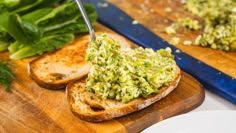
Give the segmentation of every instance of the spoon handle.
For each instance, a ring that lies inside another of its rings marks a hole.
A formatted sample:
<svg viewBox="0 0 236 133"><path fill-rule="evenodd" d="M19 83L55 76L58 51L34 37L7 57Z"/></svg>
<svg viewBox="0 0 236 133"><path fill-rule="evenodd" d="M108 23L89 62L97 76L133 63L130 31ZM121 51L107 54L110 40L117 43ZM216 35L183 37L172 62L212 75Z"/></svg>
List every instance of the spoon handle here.
<svg viewBox="0 0 236 133"><path fill-rule="evenodd" d="M91 22L90 22L86 12L81 1L82 0L76 0L76 2L82 15L88 29L90 34L91 40L91 41L95 40L96 36L95 38L94 29L92 27Z"/></svg>

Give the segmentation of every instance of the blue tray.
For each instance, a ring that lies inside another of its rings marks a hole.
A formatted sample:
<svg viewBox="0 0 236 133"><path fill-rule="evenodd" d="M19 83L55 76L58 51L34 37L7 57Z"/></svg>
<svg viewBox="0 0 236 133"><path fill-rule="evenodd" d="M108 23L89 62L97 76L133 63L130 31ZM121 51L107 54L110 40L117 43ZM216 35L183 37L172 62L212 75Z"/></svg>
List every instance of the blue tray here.
<svg viewBox="0 0 236 133"><path fill-rule="evenodd" d="M98 14L98 22L103 24L132 41L136 44L143 47L151 48L155 50L162 48L170 47L175 55L175 59L180 68L184 71L190 74L194 77L200 82L201 82L204 87L205 88L221 96L231 102L236 104L236 79L229 76L217 70L198 60L169 44L158 36L150 31L141 24L133 24L134 19L129 16L124 12L120 9L104 0L84 0L83 2L89 3L94 5Z"/></svg>

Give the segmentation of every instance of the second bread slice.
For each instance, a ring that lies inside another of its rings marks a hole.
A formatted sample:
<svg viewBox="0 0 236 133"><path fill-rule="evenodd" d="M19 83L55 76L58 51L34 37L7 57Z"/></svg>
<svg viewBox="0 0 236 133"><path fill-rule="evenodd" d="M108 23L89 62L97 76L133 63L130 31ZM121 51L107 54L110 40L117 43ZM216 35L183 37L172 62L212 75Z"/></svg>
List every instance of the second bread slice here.
<svg viewBox="0 0 236 133"><path fill-rule="evenodd" d="M89 42L89 35L88 35L81 37L76 40L73 42L54 52L41 56L30 62L28 68L30 77L38 84L42 87L50 89L60 89L65 88L67 84L71 81L79 79L88 74L89 70L89 66L86 60L85 59L86 52ZM123 48L130 47L130 46L123 37L122 37L118 35L109 33L110 38L111 37L122 41Z"/></svg>

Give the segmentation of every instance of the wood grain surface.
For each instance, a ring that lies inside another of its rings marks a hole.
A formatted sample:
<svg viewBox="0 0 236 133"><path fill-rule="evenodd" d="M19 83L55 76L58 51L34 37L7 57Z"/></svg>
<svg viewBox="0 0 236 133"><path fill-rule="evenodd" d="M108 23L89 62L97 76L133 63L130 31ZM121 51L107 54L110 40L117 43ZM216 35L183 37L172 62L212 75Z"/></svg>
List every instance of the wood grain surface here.
<svg viewBox="0 0 236 133"><path fill-rule="evenodd" d="M182 77L180 83L176 89L164 99L142 110L114 120L98 123L92 123L84 121L73 115L69 108L64 90L50 90L40 87L28 76L27 67L28 62L34 58L30 58L28 59L11 61L16 78L13 82L11 86L12 93L6 92L1 85L0 88L0 132L6 133L25 132L70 132L68 133L79 132L92 133L96 132L100 133L123 132L139 132L153 124L166 118L190 111L200 105L204 99L204 90L199 82L185 72L182 72ZM173 21L177 20L175 16L164 14L163 7L167 1L162 0L158 1L144 0L110 0L110 1L124 10L129 14L152 30L157 34L164 38L168 41L170 37L162 33L162 29L170 23L165 23L164 18ZM232 72L235 68L228 70L224 67L220 67L220 63L217 59L227 60L223 62L234 62L234 66L236 65L234 55L234 53L226 53L205 48L179 45L177 47L189 53L195 57L212 65L216 68L235 76ZM184 31L177 35L185 39L191 39L198 33L192 33ZM98 23L97 23L94 31L111 31L104 26ZM10 56L8 52L0 53L0 59L6 59ZM208 55L199 57L201 52ZM145 12L147 9L154 13ZM183 11L175 4L178 10ZM213 57L214 56L218 57L215 60ZM209 59L212 56L213 61ZM218 63L217 66L213 63Z"/></svg>

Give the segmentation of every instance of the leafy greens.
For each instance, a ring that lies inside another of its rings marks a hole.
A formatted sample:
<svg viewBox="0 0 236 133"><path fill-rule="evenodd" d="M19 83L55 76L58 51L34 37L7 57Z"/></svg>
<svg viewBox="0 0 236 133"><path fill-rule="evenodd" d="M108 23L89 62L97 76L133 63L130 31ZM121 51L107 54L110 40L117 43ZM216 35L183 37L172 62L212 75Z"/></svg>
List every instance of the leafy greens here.
<svg viewBox="0 0 236 133"><path fill-rule="evenodd" d="M53 5L57 4L58 0L53 0L49 2L45 0L28 0L30 1L17 0L10 2L0 1L0 51L8 50L11 54L10 59L20 59L42 54L60 48L66 44L74 40L74 35L83 34L88 32L88 29L87 29L83 19L75 2L67 1L60 5L55 7ZM96 14L94 7L88 4L83 5L93 26L95 24L97 15Z"/></svg>
<svg viewBox="0 0 236 133"><path fill-rule="evenodd" d="M6 87L6 91L10 92L10 84L11 82L15 77L12 72L9 66L8 62L4 61L1 61L0 59L0 85L2 85Z"/></svg>

